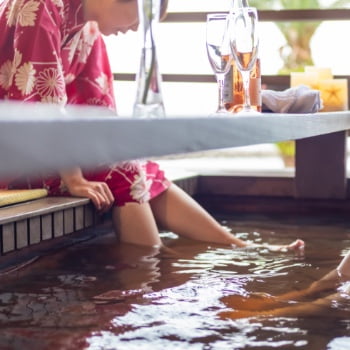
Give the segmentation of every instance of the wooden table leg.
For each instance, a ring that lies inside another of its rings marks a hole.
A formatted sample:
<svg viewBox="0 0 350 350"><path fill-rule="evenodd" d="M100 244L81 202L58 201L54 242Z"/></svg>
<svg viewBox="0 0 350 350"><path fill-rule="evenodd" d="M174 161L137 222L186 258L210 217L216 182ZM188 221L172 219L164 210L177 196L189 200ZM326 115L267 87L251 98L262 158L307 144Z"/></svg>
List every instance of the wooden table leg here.
<svg viewBox="0 0 350 350"><path fill-rule="evenodd" d="M298 140L296 142L296 147L295 194L296 198L307 198L342 199L346 198L346 147L347 131L342 131L329 134Z"/></svg>

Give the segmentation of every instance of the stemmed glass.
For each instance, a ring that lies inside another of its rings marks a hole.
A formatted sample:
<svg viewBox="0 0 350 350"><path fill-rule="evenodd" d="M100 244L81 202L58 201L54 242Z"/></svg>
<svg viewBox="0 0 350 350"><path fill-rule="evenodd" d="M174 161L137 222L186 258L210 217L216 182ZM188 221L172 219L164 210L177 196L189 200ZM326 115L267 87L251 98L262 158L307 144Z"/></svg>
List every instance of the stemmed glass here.
<svg viewBox="0 0 350 350"><path fill-rule="evenodd" d="M229 41L228 32L228 15L226 14L215 13L215 14L207 14L206 31L206 45L208 58L211 66L215 74L218 83L219 95L219 101L217 110L215 114L228 114L227 110L225 109L223 92L225 75L229 70L232 58Z"/></svg>
<svg viewBox="0 0 350 350"><path fill-rule="evenodd" d="M257 28L258 26L258 17L256 8L248 7L243 7L230 14L229 22L230 44L233 57L242 76L244 91L244 102L243 109L237 113L261 114L252 108L250 100L250 92L249 88L250 82L250 75L257 58L259 41Z"/></svg>

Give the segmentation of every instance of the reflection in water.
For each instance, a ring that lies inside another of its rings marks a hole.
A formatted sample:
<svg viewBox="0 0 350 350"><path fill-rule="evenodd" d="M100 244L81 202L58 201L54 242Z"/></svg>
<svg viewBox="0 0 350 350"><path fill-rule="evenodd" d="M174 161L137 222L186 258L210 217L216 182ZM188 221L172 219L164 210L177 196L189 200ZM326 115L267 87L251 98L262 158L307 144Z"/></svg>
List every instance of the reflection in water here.
<svg viewBox="0 0 350 350"><path fill-rule="evenodd" d="M263 249L232 249L179 239L172 234L164 234L163 240L178 253L118 244L112 234L95 239L42 259L17 273L2 278L0 292L0 349L91 349L260 349L278 347L282 349L298 348L305 349L327 349L342 349L336 344L344 344L350 332L350 318L328 319L332 309L325 310L323 317L309 319L285 317L245 318L236 320L223 320L218 317L219 313L226 309L225 298L248 296L253 293L264 292L275 295L294 289L302 289L337 265L340 256L350 244L350 236L347 227L339 223L328 223L318 226L305 222L301 225L259 218L259 220L226 223L242 236L256 242L262 240L274 243L285 243L296 237L302 237L308 245L304 255L298 256L291 253L272 253ZM330 307L335 308L350 309L350 300L345 298Z"/></svg>

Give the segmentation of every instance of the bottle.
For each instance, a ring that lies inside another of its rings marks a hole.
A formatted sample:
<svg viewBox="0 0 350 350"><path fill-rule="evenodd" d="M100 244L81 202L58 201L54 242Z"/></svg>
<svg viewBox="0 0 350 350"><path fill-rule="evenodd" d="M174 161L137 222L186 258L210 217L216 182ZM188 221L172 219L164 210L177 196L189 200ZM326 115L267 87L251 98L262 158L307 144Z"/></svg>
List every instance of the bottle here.
<svg viewBox="0 0 350 350"><path fill-rule="evenodd" d="M243 81L239 70L233 58L229 72L226 74L224 84L224 96L225 108L229 111L233 113L239 112L242 109L244 100L244 94ZM259 112L262 110L261 89L261 64L259 56L258 56L255 64L251 72L250 79L250 101L253 108ZM249 7L248 0L232 0L231 5L231 12L234 12L244 7Z"/></svg>

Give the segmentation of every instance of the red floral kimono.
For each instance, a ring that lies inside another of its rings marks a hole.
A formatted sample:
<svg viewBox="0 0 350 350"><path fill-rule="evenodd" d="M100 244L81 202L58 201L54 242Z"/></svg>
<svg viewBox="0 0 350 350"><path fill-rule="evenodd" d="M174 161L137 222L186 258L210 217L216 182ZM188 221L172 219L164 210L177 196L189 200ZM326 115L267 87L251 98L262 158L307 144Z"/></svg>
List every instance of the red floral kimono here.
<svg viewBox="0 0 350 350"><path fill-rule="evenodd" d="M88 104L115 108L113 89L113 77L110 67L104 42L95 22L84 22L83 15L82 0L0 0L0 99L12 99L25 101L64 104ZM169 184L156 163L147 161L130 161L84 173L85 178L92 181L103 181L107 183L115 197L115 204L120 206L128 202L146 202L166 190ZM0 181L0 188L47 188L50 195L68 195L67 191L57 174L33 179L14 179L7 181Z"/></svg>

